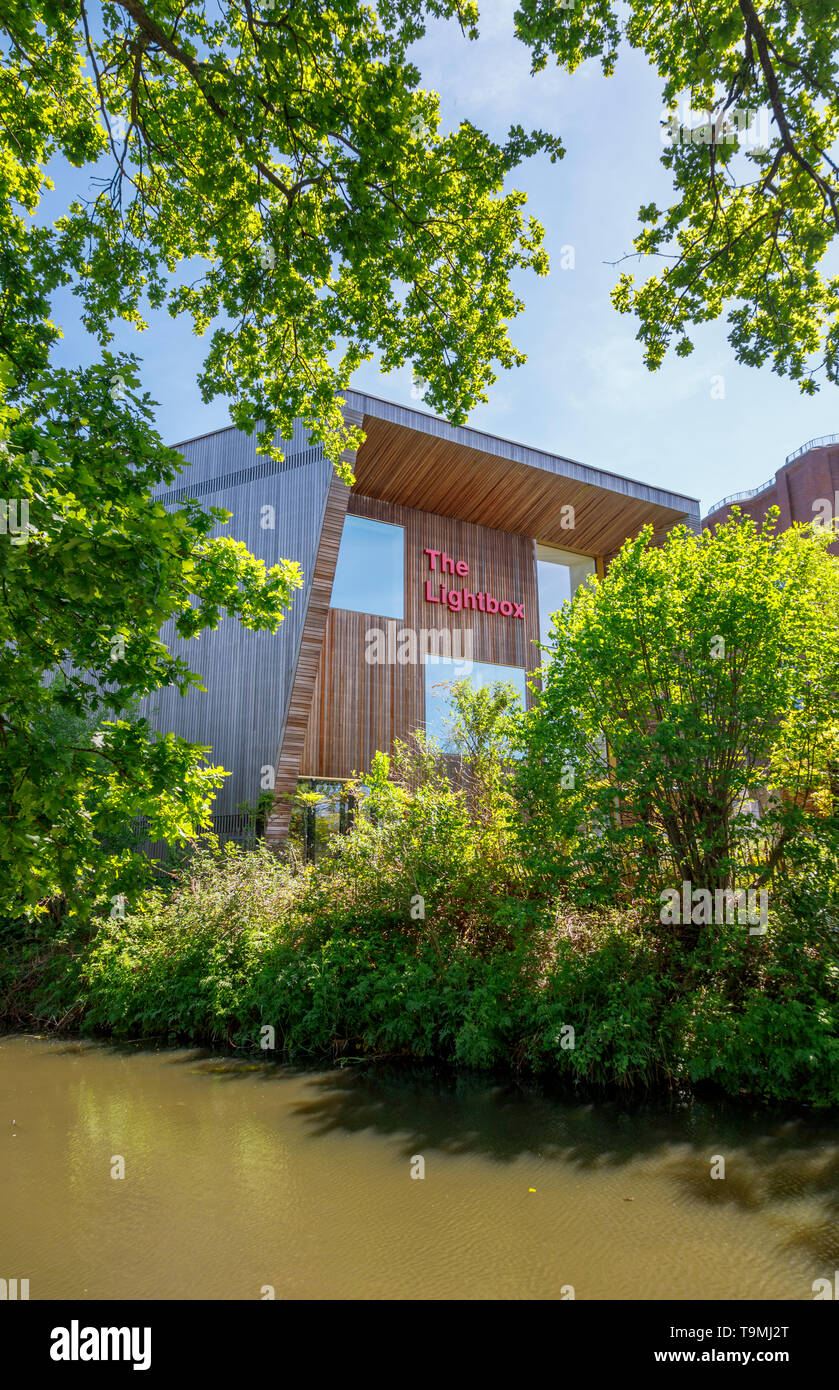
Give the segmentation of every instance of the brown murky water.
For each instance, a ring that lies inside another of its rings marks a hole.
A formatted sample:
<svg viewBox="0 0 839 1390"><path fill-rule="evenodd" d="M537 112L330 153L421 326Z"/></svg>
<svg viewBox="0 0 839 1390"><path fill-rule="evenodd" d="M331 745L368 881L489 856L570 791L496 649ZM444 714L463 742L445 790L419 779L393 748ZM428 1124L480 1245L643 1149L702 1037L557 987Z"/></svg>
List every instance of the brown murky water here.
<svg viewBox="0 0 839 1390"><path fill-rule="evenodd" d="M277 1298L559 1298L572 1285L577 1299L813 1299L812 1282L839 1269L839 1130L826 1118L783 1118L745 1109L694 1103L682 1108L570 1102L480 1078L441 1079L432 1072L357 1067L317 1071L266 1065L188 1050L118 1049L96 1044L0 1037L0 1277L30 1279L30 1298L188 1298L259 1299L271 1285ZM725 1157L725 1179L709 1178L714 1154ZM110 1176L116 1155L124 1158L125 1178ZM424 1179L410 1176L416 1155L424 1159Z"/></svg>

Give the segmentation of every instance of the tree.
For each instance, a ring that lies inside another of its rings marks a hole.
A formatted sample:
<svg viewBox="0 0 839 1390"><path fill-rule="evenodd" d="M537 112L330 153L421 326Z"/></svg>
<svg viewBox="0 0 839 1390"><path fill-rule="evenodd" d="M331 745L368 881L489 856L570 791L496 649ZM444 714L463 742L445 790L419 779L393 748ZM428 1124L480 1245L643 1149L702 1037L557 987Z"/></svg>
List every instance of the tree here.
<svg viewBox="0 0 839 1390"><path fill-rule="evenodd" d="M479 825L501 827L515 819L516 806L510 790L519 708L519 697L513 685L501 682L484 687L474 687L469 677L452 683L450 687L450 743L454 754L449 763L449 776L455 787L463 793L471 817Z"/></svg>
<svg viewBox="0 0 839 1390"><path fill-rule="evenodd" d="M839 230L839 170L835 152L839 126L839 10L833 0L709 0L685 6L674 0L632 0L621 14L614 0L556 5L555 0L522 0L515 19L518 35L533 49L533 71L543 69L550 57L571 72L586 58L600 56L604 74L613 74L621 44L642 51L662 79L667 144L661 162L673 175L676 199L668 210L649 203L638 212L642 228L634 243L637 255L669 258L672 262L637 287L631 274L622 274L612 296L618 310L637 314L647 365L658 368L670 344L680 356L693 350L689 327L717 318L728 308L729 340L739 361L755 366L770 360L775 371L798 381L803 392L815 392L819 373L835 384L839 379L839 278L820 269Z"/></svg>
<svg viewBox="0 0 839 1390"><path fill-rule="evenodd" d="M502 684L476 689L468 679L454 682L451 689L451 733L448 753L421 729L394 743L392 753L377 752L362 782L347 782L344 792L357 792L358 810L348 834L331 838L331 858L322 859L321 887L368 928L382 916L399 920L408 897L417 908L398 930L428 933L439 951L438 929L453 925L473 946L487 947L509 932L508 899L522 877L511 828L516 814L510 775L517 696L514 687Z"/></svg>
<svg viewBox="0 0 839 1390"><path fill-rule="evenodd" d="M43 373L17 407L0 412L0 477L4 496L0 554L0 870L4 886L0 912L10 915L60 910L65 901L80 918L111 904L121 913L123 898L141 887L145 862L122 841L133 818L144 817L152 839L182 840L205 823L224 770L204 766L208 750L171 735L152 736L145 721L133 717L138 699L168 684L183 692L202 681L158 638L161 625L173 618L178 635L189 637L217 625L224 611L249 627L275 629L301 580L298 565L285 561L269 569L240 543L208 533L231 514L188 501L171 513L148 497L153 487L174 477L181 457L164 446L151 426L152 404L137 393L137 377L128 359L107 356L103 367ZM111 384L116 374L123 386L117 394Z"/></svg>
<svg viewBox="0 0 839 1390"><path fill-rule="evenodd" d="M839 844L839 814L835 780L839 746L838 692L839 561L827 551L831 530L795 527L776 536L777 508L761 528L736 514L714 533L675 528L660 548L651 545L651 528L625 544L602 583L591 579L555 617L552 638L557 653L543 671L543 688L525 725L526 757L519 766L518 789L526 819L524 837L531 868L549 883L564 880L587 902L643 895L686 882L710 891L757 887L775 881L782 863L793 866L826 846L835 866ZM762 816L756 820L747 803L762 801Z"/></svg>
<svg viewBox="0 0 839 1390"><path fill-rule="evenodd" d="M251 627L275 630L302 579L286 560L266 571L242 546L209 533L228 514L187 501L170 512L149 500L152 488L173 478L184 461L157 436L135 357L110 353L117 318L142 328L145 306L189 316L197 333L214 330L200 380L205 399L228 393L234 422L249 432L262 424L258 448L271 453L299 416L349 482L340 453L360 439L342 418L340 392L358 363L378 350L387 369L410 360L427 383L427 400L460 421L493 379L493 365L521 362L506 326L521 306L509 286L514 268L547 269L540 226L522 215L523 196L502 186L520 158L538 148L561 154L557 140L515 129L500 147L467 123L445 138L438 134L437 98L421 91L406 46L423 32L423 7L383 3L380 14L351 0L331 4L229 1L214 8L166 0L117 0L97 7L86 0L5 0L0 6L0 360L5 404L0 415L0 642L0 871L7 914L60 910L64 901L82 916L137 887L143 866L137 855L112 847L132 817L146 816L152 836L180 839L205 823L224 770L204 766L207 751L170 736L157 738L129 715L137 699L171 683L183 692L201 679L169 655L157 633L171 617L180 636L194 636L228 614ZM65 285L78 297L83 325L102 350L99 362L69 370L56 368L52 297ZM61 162L87 174L93 191L52 216L40 204ZM454 15L451 0L431 0L432 14ZM474 30L473 8L465 6L461 22Z"/></svg>
<svg viewBox="0 0 839 1390"><path fill-rule="evenodd" d="M418 89L419 72L407 59L407 45L423 33L423 6L383 1L380 14L355 0L230 1L211 7L172 0L114 0L110 3L5 0L0 18L8 50L0 99L8 194L31 215L46 183L46 161L60 159L96 174L96 196L77 198L53 225L32 229L24 215L11 219L0 271L2 292L14 304L17 339L3 348L24 375L56 335L48 320L48 295L55 286L72 282L81 301L83 324L106 343L116 316L141 326L144 303L190 317L198 333L214 327L200 382L205 399L231 395L233 422L248 432L264 421L264 449L299 416L334 460L359 437L341 418L340 395L355 368L377 350L385 371L412 362L430 404L459 424L494 379L493 362L508 367L525 360L509 341L507 323L522 307L510 287L510 272L525 266L546 273L541 226L523 216L524 194L502 191L505 178L524 156L543 148L558 158L562 146L548 135L515 127L500 147L467 122L443 138L436 96ZM429 7L438 16L456 13L455 0L438 0ZM473 6L465 6L461 20L474 31Z"/></svg>

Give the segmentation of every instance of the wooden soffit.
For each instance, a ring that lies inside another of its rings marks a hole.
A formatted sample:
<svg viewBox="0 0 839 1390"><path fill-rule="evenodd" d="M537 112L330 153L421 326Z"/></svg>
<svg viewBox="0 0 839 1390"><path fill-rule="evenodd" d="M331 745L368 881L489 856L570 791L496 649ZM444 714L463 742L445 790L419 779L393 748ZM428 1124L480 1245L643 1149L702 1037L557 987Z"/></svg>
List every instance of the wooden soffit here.
<svg viewBox="0 0 839 1390"><path fill-rule="evenodd" d="M698 501L600 471L578 463L468 429L457 429L434 417L348 391L347 403L362 413L366 438L356 456L354 493L522 535L586 555L609 555L649 522L659 532L685 520L699 529L700 514ZM574 507L574 529L568 530L566 506Z"/></svg>

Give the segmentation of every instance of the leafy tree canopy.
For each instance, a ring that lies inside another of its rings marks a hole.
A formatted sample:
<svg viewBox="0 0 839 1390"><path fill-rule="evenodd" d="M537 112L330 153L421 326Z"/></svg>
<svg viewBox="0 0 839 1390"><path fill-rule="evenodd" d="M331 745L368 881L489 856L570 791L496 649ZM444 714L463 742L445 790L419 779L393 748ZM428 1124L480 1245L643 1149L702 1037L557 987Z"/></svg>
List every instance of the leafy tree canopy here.
<svg viewBox="0 0 839 1390"><path fill-rule="evenodd" d="M524 156L541 149L561 155L557 139L515 127L500 146L467 122L441 137L437 97L418 88L419 73L406 57L407 44L423 32L423 7L385 2L380 14L355 0L229 1L211 6L170 1L4 0L0 16L6 51L0 95L3 147L0 193L20 209L5 229L0 289L16 310L2 347L23 374L41 366L57 331L49 322L49 294L69 282L80 298L83 324L105 344L117 316L142 326L144 306L188 315L199 334L213 327L200 381L204 399L230 395L235 425L249 432L263 420L267 449L277 429L287 438L297 415L334 460L359 437L343 421L338 397L356 366L378 351L385 371L412 362L430 404L458 424L485 394L498 362L506 368L524 360L509 339L507 324L522 306L510 287L510 273L523 266L546 273L541 226L523 215L524 194L503 191L504 179ZM32 228L50 160L59 158L95 175L95 186L49 225ZM454 0L436 0L431 13L453 15ZM466 6L461 23L473 31L474 7Z"/></svg>
<svg viewBox="0 0 839 1390"><path fill-rule="evenodd" d="M573 0L567 6L554 0L522 0L515 20L519 36L532 47L534 71L552 59L571 72L587 58L600 57L604 73L612 75L621 45L642 51L661 77L663 108L672 115L662 162L673 175L676 198L667 210L652 204L640 208L636 253L669 258L670 263L637 286L631 273L622 275L612 295L618 310L637 314L647 365L657 368L671 344L680 356L693 350L689 327L728 314L729 339L739 361L756 366L770 360L774 370L797 381L804 392L815 392L820 372L831 382L839 381L839 277L820 268L839 229L839 64L839 8L833 0L703 0L687 5L671 0Z"/></svg>
<svg viewBox="0 0 839 1390"><path fill-rule="evenodd" d="M138 0L3 0L0 4L0 423L0 640L5 654L0 676L0 913L37 913L68 902L83 916L138 885L143 864L124 839L128 822L144 816L151 838L181 839L205 822L223 770L204 766L207 750L151 732L132 716L138 700L169 684L183 691L200 681L158 638L170 618L180 636L195 636L228 614L250 627L275 630L302 579L297 566L285 560L269 569L228 537L211 534L230 515L188 501L168 512L149 498L157 484L172 481L183 460L159 440L134 358L109 351L118 319L142 328L149 308L187 315L198 332L213 330L200 381L204 399L229 394L234 422L248 432L263 422L259 448L273 451L299 416L348 481L342 451L359 440L341 417L339 394L357 364L378 350L386 369L411 361L433 405L460 421L494 378L494 367L524 360L508 337L508 322L521 308L509 280L518 267L546 271L541 228L523 215L524 196L503 187L519 159L540 148L559 156L559 142L515 128L500 146L469 124L440 137L436 97L420 90L406 47L423 32L424 15L453 16L451 0L365 7L352 0L206 4ZM77 296L81 320L102 353L95 365L56 368L52 299L65 286ZM79 196L55 214L44 198L61 163L75 168ZM460 10L461 26L474 33L474 10Z"/></svg>
<svg viewBox="0 0 839 1390"><path fill-rule="evenodd" d="M231 514L188 501L173 512L148 499L154 485L173 479L181 457L164 446L151 426L152 404L140 394L131 361L106 354L104 364L83 370L42 372L16 407L4 407L0 421L0 477L3 513L0 546L0 812L0 863L3 885L0 913L36 911L63 897L83 916L142 882L144 862L121 840L134 817L145 817L152 838L183 839L205 821L224 772L204 766L207 750L170 735L155 738L133 714L139 699L168 684L183 692L202 681L160 641L159 629L170 618L181 637L216 627L225 612L250 628L276 629L301 580L298 565L285 561L268 569L231 537L210 535ZM115 394L111 381L117 370L124 389Z"/></svg>
<svg viewBox="0 0 839 1390"><path fill-rule="evenodd" d="M839 561L827 551L832 531L795 527L776 536L777 508L761 528L737 515L714 532L675 528L660 547L651 546L651 528L625 544L602 583L591 579L555 617L552 638L557 654L544 669L544 688L524 726L527 755L517 770L529 862L538 879L565 880L588 901L607 901L685 882L710 890L770 885L782 862L790 869L825 853L835 867L839 845L839 726L836 697L839 689ZM763 805L759 820L752 815L755 800Z"/></svg>

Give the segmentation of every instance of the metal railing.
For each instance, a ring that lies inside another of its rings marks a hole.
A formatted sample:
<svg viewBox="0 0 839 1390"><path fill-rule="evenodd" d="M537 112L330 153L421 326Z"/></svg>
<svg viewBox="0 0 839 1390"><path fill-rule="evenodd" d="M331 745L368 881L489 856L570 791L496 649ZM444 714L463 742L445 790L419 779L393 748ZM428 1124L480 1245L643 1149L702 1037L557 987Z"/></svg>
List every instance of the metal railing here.
<svg viewBox="0 0 839 1390"><path fill-rule="evenodd" d="M774 475L769 480L751 489L744 490L727 496L710 507L707 514L708 515L726 506L742 500L749 499L774 486L776 480Z"/></svg>
<svg viewBox="0 0 839 1390"><path fill-rule="evenodd" d="M719 510L734 503L752 498L774 486L777 479L774 477L754 488L738 492L727 496L710 507L706 515L710 515ZM839 444L839 432L829 435L815 438L808 441L797 450L786 457L784 465L788 465L814 448L831 446Z"/></svg>
<svg viewBox="0 0 839 1390"><path fill-rule="evenodd" d="M211 829L218 838L220 846L232 840L245 848L253 848L257 840L256 830L251 817L239 813L216 815L211 816ZM138 837L132 847L135 852L144 854L153 859L165 859L169 850L165 840L151 841L145 832L148 824L146 817L138 817L131 823Z"/></svg>
<svg viewBox="0 0 839 1390"><path fill-rule="evenodd" d="M839 444L839 434L835 433L830 435L809 440L796 451L788 456L785 461L787 465L813 448Z"/></svg>

